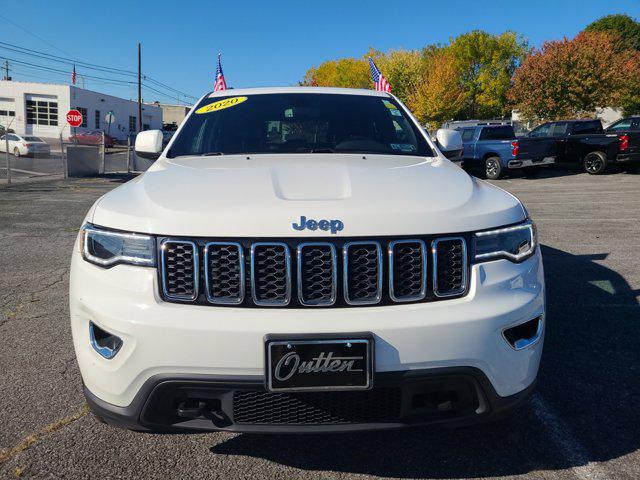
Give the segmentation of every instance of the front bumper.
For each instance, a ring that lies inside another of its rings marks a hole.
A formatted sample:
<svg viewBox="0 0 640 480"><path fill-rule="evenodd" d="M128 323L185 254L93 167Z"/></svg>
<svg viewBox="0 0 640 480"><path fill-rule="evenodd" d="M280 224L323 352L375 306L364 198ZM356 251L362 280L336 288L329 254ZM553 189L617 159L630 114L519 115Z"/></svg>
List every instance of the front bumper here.
<svg viewBox="0 0 640 480"><path fill-rule="evenodd" d="M467 385L479 385L478 401L484 397L490 406L524 396L535 381L542 350L543 325L540 340L520 350L514 349L503 337L504 329L544 316L545 302L542 260L539 249L534 256L520 264L499 260L472 266L469 292L466 297L439 302L373 307L320 309L233 308L165 303L159 298L156 269L121 265L106 270L85 262L76 250L72 260L70 291L71 324L77 358L90 404L108 421L132 428L160 429L157 424L150 425L142 416L143 407L159 380L181 382L204 378L205 382L225 380L220 389L228 393L237 390L237 383L249 382L251 389L264 389L264 336L270 334L328 334L369 331L375 337L375 388L384 385L385 377L401 376L398 384L404 392L405 375L434 376L448 368L447 376L466 369ZM101 357L90 345L89 322L123 339L123 345L111 361ZM442 420L431 417L417 419L411 415L392 422L376 422L381 428ZM232 424L222 428L235 431L265 430L264 426L248 428ZM482 417L499 408L471 409L471 417ZM300 426L280 426L276 429L301 431ZM369 424L355 424L348 428L370 428ZM469 416L467 410L455 416L457 420ZM124 420L120 421L117 412L124 412Z"/></svg>
<svg viewBox="0 0 640 480"><path fill-rule="evenodd" d="M157 375L147 380L129 406L119 407L105 402L90 392L85 386L84 393L91 410L106 422L114 426L135 430L160 432L207 431L220 431L252 433L318 433L392 429L431 424L458 426L494 420L508 416L529 399L536 382L522 391L507 397L498 396L487 377L478 369L466 367L450 367L438 369L381 373L376 375L374 390L361 392L330 392L278 394L269 394L264 391L262 378L233 378L202 375L182 376ZM286 415L287 409L296 413ZM194 409L197 404L203 408Z"/></svg>

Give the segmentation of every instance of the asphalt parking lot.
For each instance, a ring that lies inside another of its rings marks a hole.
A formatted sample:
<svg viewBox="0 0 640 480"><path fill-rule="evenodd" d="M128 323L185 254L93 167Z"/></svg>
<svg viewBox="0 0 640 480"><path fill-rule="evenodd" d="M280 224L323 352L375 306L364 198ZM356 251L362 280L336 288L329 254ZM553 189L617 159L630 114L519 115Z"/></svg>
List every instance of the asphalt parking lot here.
<svg viewBox="0 0 640 480"><path fill-rule="evenodd" d="M640 248L640 169L593 177L582 173L547 171L532 177L518 177L496 182L522 200L538 224L545 262L548 293L548 323L545 350L536 394L517 416L499 423L456 429L430 428L360 435L292 436L254 436L229 434L155 435L119 430L99 423L86 411L68 323L68 266L72 244L85 213L96 198L120 184L125 178L49 180L0 187L0 473L0 478L301 478L479 478L640 479Z"/></svg>

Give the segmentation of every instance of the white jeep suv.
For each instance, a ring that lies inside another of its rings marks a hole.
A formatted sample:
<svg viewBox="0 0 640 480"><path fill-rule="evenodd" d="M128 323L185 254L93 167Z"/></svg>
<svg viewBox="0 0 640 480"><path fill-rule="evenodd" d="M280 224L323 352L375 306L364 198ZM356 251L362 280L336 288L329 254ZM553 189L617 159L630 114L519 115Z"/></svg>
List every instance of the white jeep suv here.
<svg viewBox="0 0 640 480"><path fill-rule="evenodd" d="M533 389L541 356L545 317L545 295L542 260L534 226L521 202L507 192L468 175L442 154L462 147L458 133L440 130L434 143L399 99L387 93L361 90L296 87L230 90L208 94L197 103L163 152L161 131L140 132L136 141L137 155L158 158L145 174L102 196L88 212L73 254L70 287L71 320L75 349L89 405L98 417L111 424L133 429L158 431L223 430L238 432L308 432L377 429L441 422L460 424L503 416L527 399Z"/></svg>

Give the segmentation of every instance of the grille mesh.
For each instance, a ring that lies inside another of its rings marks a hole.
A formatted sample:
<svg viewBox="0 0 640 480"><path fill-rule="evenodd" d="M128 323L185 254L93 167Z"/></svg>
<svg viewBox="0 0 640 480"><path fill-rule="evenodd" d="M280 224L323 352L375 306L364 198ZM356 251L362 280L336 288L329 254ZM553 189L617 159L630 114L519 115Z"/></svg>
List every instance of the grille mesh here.
<svg viewBox="0 0 640 480"><path fill-rule="evenodd" d="M368 391L356 392L344 391L340 392L272 393L257 391L235 391L233 402L234 422L242 424L282 424L297 425L314 424L371 423L397 420L400 416L401 408L401 388L379 388Z"/></svg>
<svg viewBox="0 0 640 480"><path fill-rule="evenodd" d="M163 244L162 253L164 283L165 295L175 299L193 299L197 294L196 280L197 272L197 250L194 244L190 242L180 241L170 241Z"/></svg>
<svg viewBox="0 0 640 480"><path fill-rule="evenodd" d="M298 247L298 268L299 290L298 294L301 302L308 305L330 305L334 303L336 298L336 273L335 248L330 244L304 244Z"/></svg>
<svg viewBox="0 0 640 480"><path fill-rule="evenodd" d="M209 243L206 247L207 294L210 301L214 303L238 303L242 302L244 294L244 274L242 248L239 244L231 243Z"/></svg>
<svg viewBox="0 0 640 480"><path fill-rule="evenodd" d="M391 253L392 263L390 267L392 270L392 289L393 297L399 301L406 301L424 298L426 294L426 249L423 241L398 241L391 244L389 249Z"/></svg>
<svg viewBox="0 0 640 480"><path fill-rule="evenodd" d="M444 239L434 242L434 246L436 262L435 281L435 294L445 296L458 294L464 291L466 287L466 254L464 244L464 240L460 238L455 238L451 239Z"/></svg>
<svg viewBox="0 0 640 480"><path fill-rule="evenodd" d="M346 251L345 258L345 290L346 300L351 303L377 303L381 293L381 253L379 244L375 243L353 243L345 246Z"/></svg>
<svg viewBox="0 0 640 480"><path fill-rule="evenodd" d="M291 277L289 261L289 251L287 246L283 244L257 243L253 245L252 262L252 285L254 302L258 304L269 305L267 304L284 305L288 304L290 299Z"/></svg>

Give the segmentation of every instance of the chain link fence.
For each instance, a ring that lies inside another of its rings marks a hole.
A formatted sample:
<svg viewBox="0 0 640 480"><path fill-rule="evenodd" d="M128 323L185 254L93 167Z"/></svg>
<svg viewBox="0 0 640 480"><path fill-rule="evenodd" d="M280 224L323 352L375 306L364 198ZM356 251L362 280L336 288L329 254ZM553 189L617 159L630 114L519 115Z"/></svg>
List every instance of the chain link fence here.
<svg viewBox="0 0 640 480"><path fill-rule="evenodd" d="M123 144L105 145L104 139L92 144L65 141L61 139L43 139L47 144L49 148L44 147L28 152L14 144L10 144L8 150L5 141L0 147L0 182L4 183L23 182L42 178L78 176L95 176L109 174L141 173L151 165L148 161L136 158L133 146L130 140Z"/></svg>

